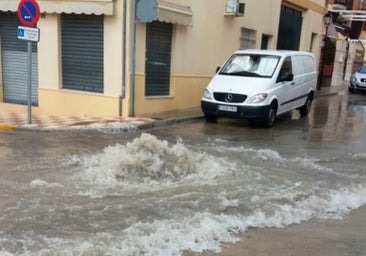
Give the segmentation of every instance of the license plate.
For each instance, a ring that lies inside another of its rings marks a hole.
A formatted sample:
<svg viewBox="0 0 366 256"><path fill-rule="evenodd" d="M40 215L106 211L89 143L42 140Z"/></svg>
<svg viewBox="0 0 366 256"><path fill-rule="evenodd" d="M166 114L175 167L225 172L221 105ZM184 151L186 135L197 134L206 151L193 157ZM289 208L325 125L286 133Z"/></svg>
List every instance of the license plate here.
<svg viewBox="0 0 366 256"><path fill-rule="evenodd" d="M237 107L235 106L229 106L223 105L219 105L218 108L218 110L223 111L233 112L237 112Z"/></svg>

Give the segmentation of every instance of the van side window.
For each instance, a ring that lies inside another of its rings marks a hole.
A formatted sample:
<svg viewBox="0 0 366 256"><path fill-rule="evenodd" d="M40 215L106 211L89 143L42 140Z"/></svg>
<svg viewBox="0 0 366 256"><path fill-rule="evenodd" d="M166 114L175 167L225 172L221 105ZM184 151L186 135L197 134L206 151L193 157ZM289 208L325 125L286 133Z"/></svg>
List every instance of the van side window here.
<svg viewBox="0 0 366 256"><path fill-rule="evenodd" d="M292 65L291 58L287 56L283 63L280 70L279 75L277 79L277 82L284 81L291 81L293 77Z"/></svg>

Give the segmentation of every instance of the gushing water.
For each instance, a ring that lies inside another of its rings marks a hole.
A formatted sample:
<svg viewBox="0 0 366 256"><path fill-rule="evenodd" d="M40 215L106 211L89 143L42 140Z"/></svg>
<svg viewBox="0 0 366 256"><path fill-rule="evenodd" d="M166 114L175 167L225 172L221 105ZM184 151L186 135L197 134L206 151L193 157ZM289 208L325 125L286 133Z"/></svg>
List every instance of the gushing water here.
<svg viewBox="0 0 366 256"><path fill-rule="evenodd" d="M271 148L260 148L241 146L234 147L222 139L218 142L210 140L198 146L187 145L179 138L173 144L149 134L145 133L127 143L120 143L105 147L101 152L72 155L59 160L51 159L32 164L18 163L11 171L3 172L0 181L0 255L180 255L185 251L201 252L205 250L220 252L222 242L236 242L239 234L251 227L282 227L314 218L337 219L366 203L365 171L364 166L366 159L364 154L349 154L330 158L308 155L286 156ZM352 169L345 166L346 162L352 162Z"/></svg>

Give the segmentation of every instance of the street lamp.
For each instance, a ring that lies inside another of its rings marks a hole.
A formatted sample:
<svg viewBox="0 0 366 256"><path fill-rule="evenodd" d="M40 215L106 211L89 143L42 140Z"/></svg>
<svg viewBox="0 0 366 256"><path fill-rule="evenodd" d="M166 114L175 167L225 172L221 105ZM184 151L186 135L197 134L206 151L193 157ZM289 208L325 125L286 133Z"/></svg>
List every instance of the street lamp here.
<svg viewBox="0 0 366 256"><path fill-rule="evenodd" d="M321 52L322 57L321 60L321 66L319 74L318 84L317 89L320 90L321 90L322 81L323 79L324 69L325 51L326 44L328 37L328 29L332 22L332 14L328 12L329 13L325 14L323 18L324 24L326 28L325 32L325 36L323 40L323 46Z"/></svg>
<svg viewBox="0 0 366 256"><path fill-rule="evenodd" d="M325 37L329 36L328 35L328 28L330 25L332 21L332 17L331 13L328 12L323 18L325 26L326 26L326 30Z"/></svg>

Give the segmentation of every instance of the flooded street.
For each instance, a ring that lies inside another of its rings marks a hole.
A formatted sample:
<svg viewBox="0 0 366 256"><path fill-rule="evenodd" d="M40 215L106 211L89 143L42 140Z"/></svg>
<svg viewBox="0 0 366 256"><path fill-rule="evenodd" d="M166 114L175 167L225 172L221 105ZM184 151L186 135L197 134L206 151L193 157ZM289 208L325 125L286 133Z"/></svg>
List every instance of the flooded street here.
<svg viewBox="0 0 366 256"><path fill-rule="evenodd" d="M198 253L205 251L220 252L222 242L238 242L239 236L250 228L278 228L315 219L330 219L339 220L354 210L366 204L366 102L362 100L365 95L342 95L315 99L312 111L308 118L301 118L295 113L281 117L271 129L257 128L236 120L219 119L217 124L200 121L175 125L153 130L118 134L95 132L0 132L0 255L181 255L186 251Z"/></svg>

